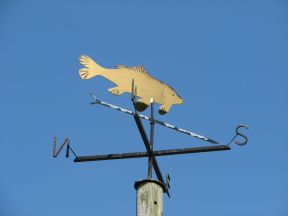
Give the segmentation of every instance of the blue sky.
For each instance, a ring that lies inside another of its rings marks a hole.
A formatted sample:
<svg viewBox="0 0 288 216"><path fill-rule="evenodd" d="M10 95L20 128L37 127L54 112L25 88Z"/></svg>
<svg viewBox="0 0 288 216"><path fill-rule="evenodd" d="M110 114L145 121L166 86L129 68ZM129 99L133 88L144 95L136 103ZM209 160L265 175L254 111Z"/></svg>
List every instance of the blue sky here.
<svg viewBox="0 0 288 216"><path fill-rule="evenodd" d="M185 100L184 106L174 106L168 115L158 118L213 138L225 145L233 135L236 124L243 123L250 125L250 130L244 133L249 136L249 143L244 147L232 146L232 151L173 156L158 159L163 173L171 173L171 200L164 196L164 215L194 215L203 216L212 215L268 215L283 216L288 214L288 156L287 134L288 106L287 88L288 72L288 1L244 1L118 1L114 0L100 1L32 1L1 0L0 5L0 66L1 70L0 87L1 108L0 141L0 214L4 216L69 215L135 215L135 191L133 187L135 181L146 177L147 161L143 159L74 164L72 158L66 159L63 154L57 159L52 158L53 135L57 135L59 142L66 137L70 138L73 147L79 155L141 151L145 150L132 118L103 107L90 106L91 91L102 100L131 109L129 94L118 97L109 94L106 90L114 85L100 77L85 81L80 79L78 73L80 66L78 59L81 54L89 55L100 64L108 68L118 64L124 64L129 66L142 65L154 76L172 85ZM155 149L194 147L207 145L199 140L156 126Z"/></svg>

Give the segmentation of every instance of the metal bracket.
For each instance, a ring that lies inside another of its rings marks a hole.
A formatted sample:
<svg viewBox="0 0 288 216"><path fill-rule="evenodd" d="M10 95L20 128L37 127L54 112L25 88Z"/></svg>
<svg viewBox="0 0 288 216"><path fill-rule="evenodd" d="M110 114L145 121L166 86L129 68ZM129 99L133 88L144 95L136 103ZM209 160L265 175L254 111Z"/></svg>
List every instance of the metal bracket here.
<svg viewBox="0 0 288 216"><path fill-rule="evenodd" d="M170 198L170 191L169 193L170 187L170 176L168 173L166 176L165 188L166 187L168 197Z"/></svg>

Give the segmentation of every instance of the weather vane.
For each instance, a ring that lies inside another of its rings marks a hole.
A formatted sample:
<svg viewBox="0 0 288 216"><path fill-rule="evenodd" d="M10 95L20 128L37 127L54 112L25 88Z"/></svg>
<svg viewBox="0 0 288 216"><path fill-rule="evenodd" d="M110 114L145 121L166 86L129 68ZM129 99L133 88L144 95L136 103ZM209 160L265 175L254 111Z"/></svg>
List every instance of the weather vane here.
<svg viewBox="0 0 288 216"><path fill-rule="evenodd" d="M69 157L70 151L75 157L74 162L81 162L123 159L148 157L148 167L147 178L143 180L135 182L134 186L137 191L137 216L143 215L147 216L149 215L158 216L163 215L163 197L163 192L170 196L169 190L170 188L170 175L167 173L165 181L156 158L156 156L162 156L206 152L230 150L230 146L233 142L238 145L242 146L248 143L248 138L240 132L240 128L249 128L245 125L237 125L235 134L228 144L222 145L213 139L207 137L185 129L180 128L169 123L158 120L154 118L154 103L162 104L159 109L159 114L166 114L174 104L183 104L184 100L180 97L172 87L157 79L152 76L145 70L143 66L138 66L130 67L119 65L114 69L108 69L101 66L87 56L82 55L79 62L86 67L79 70L81 79L89 79L99 75L107 79L117 86L107 89L111 93L118 96L124 93L130 93L134 111L128 110L100 100L96 96L91 94L93 101L90 103L93 105L98 104L133 116L145 147L146 151L142 152L134 152L111 154L84 156L78 156L71 147L70 141L67 137L57 151L56 148L57 142L54 136L53 155L56 158L66 144L66 157ZM154 128L155 124L163 126L212 144L208 146L174 149L154 150ZM150 140L148 137L142 123L141 118L150 122ZM138 113L143 111L151 106L150 116L146 116ZM153 168L158 180L152 179L152 172ZM238 136L244 138L243 142L235 141Z"/></svg>

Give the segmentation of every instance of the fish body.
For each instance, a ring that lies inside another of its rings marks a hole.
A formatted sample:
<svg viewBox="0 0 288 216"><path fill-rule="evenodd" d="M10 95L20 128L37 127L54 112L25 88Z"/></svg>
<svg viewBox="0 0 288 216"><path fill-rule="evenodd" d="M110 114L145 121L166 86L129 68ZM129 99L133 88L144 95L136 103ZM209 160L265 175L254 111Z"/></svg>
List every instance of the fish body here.
<svg viewBox="0 0 288 216"><path fill-rule="evenodd" d="M160 114L166 114L170 109L173 104L183 104L184 100L179 96L173 88L159 80L153 77L145 70L143 66L139 66L129 67L122 65L118 65L113 69L108 69L103 67L99 65L93 60L90 57L82 55L80 58L80 63L86 67L79 70L80 77L83 79L89 79L95 76L99 75L107 79L117 86L108 89L109 92L115 95L120 95L124 93L132 93L132 88L131 86L134 79L134 85L136 88L136 95L141 98L136 102L136 109L139 111L144 111L150 104L152 98L155 103L161 104L159 111Z"/></svg>

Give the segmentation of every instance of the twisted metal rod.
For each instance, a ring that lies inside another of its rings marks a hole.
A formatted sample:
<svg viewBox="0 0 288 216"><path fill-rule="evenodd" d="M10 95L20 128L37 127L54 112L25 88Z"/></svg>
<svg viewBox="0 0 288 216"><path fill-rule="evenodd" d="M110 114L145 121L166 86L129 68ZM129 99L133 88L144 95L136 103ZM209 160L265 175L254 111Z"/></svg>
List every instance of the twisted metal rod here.
<svg viewBox="0 0 288 216"><path fill-rule="evenodd" d="M153 119L150 118L150 117L140 114L136 114L137 115L142 119L152 122L152 121L155 123L160 125L177 131L193 137L201 140L209 142L214 144L218 144L218 142L214 140L204 136L198 134L178 127L173 125L159 120ZM134 112L120 107L114 105L100 100L96 98L97 97L92 94L91 93L92 98L96 101L95 102L91 102L91 104L99 104L113 109L127 114L132 115L134 116L135 114Z"/></svg>

